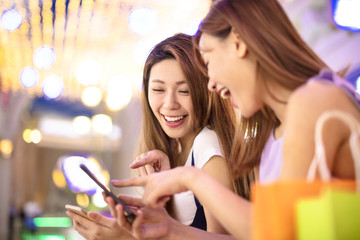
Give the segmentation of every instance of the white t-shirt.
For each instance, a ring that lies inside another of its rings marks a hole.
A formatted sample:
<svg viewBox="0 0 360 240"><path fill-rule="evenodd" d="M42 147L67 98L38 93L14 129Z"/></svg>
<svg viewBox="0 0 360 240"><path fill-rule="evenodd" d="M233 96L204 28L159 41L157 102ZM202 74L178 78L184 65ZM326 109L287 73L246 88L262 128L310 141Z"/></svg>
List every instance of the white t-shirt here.
<svg viewBox="0 0 360 240"><path fill-rule="evenodd" d="M211 157L216 156L220 156L224 157L219 140L215 132L206 127L195 137L193 145L190 151L186 162L184 166L191 166L192 158L192 153L194 153L194 163L195 167L201 169L208 161ZM196 213L197 208L195 202L193 193L191 191L187 191L182 193L176 194L174 196L174 207L176 219L182 223L188 225L192 224Z"/></svg>

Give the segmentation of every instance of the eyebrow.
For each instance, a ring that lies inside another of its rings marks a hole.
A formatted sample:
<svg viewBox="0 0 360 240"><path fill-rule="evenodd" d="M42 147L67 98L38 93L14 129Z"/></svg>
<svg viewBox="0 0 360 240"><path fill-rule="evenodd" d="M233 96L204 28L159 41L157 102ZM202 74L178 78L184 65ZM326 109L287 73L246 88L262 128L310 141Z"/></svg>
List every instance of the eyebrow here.
<svg viewBox="0 0 360 240"><path fill-rule="evenodd" d="M152 83L156 83L165 84L165 81L158 79L150 79L151 84ZM186 83L186 81L184 80L179 80L181 81L177 81L176 84L177 85L187 84Z"/></svg>

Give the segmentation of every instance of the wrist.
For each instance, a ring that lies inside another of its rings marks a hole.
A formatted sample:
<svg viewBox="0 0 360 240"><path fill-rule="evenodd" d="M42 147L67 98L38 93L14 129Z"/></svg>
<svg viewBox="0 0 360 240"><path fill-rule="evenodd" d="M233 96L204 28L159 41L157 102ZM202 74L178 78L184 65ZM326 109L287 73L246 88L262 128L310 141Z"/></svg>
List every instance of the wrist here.
<svg viewBox="0 0 360 240"><path fill-rule="evenodd" d="M200 173L202 171L194 167L184 167L183 170L181 181L183 186L187 189L190 190L192 190L193 184L196 179L196 178Z"/></svg>

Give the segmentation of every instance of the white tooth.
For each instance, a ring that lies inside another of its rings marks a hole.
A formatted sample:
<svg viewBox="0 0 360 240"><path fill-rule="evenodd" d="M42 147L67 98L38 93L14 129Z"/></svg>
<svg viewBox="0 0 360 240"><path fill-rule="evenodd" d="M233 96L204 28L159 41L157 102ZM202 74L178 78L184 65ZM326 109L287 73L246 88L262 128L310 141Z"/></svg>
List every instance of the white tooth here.
<svg viewBox="0 0 360 240"><path fill-rule="evenodd" d="M172 122L178 121L184 118L182 117L184 116L176 117L172 117L164 116L167 121Z"/></svg>
<svg viewBox="0 0 360 240"><path fill-rule="evenodd" d="M229 98L229 95L227 95L228 90L229 89L226 88L222 89L220 94L223 99L225 99Z"/></svg>

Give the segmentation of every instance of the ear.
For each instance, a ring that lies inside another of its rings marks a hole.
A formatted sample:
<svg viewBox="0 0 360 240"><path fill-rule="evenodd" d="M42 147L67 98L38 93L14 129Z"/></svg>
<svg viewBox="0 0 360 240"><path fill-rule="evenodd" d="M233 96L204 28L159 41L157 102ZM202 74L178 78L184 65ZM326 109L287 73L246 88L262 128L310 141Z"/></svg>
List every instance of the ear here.
<svg viewBox="0 0 360 240"><path fill-rule="evenodd" d="M233 42L235 46L236 53L239 58L244 58L247 54L248 50L247 46L238 33L232 28L231 32L230 33L230 37L231 37Z"/></svg>

